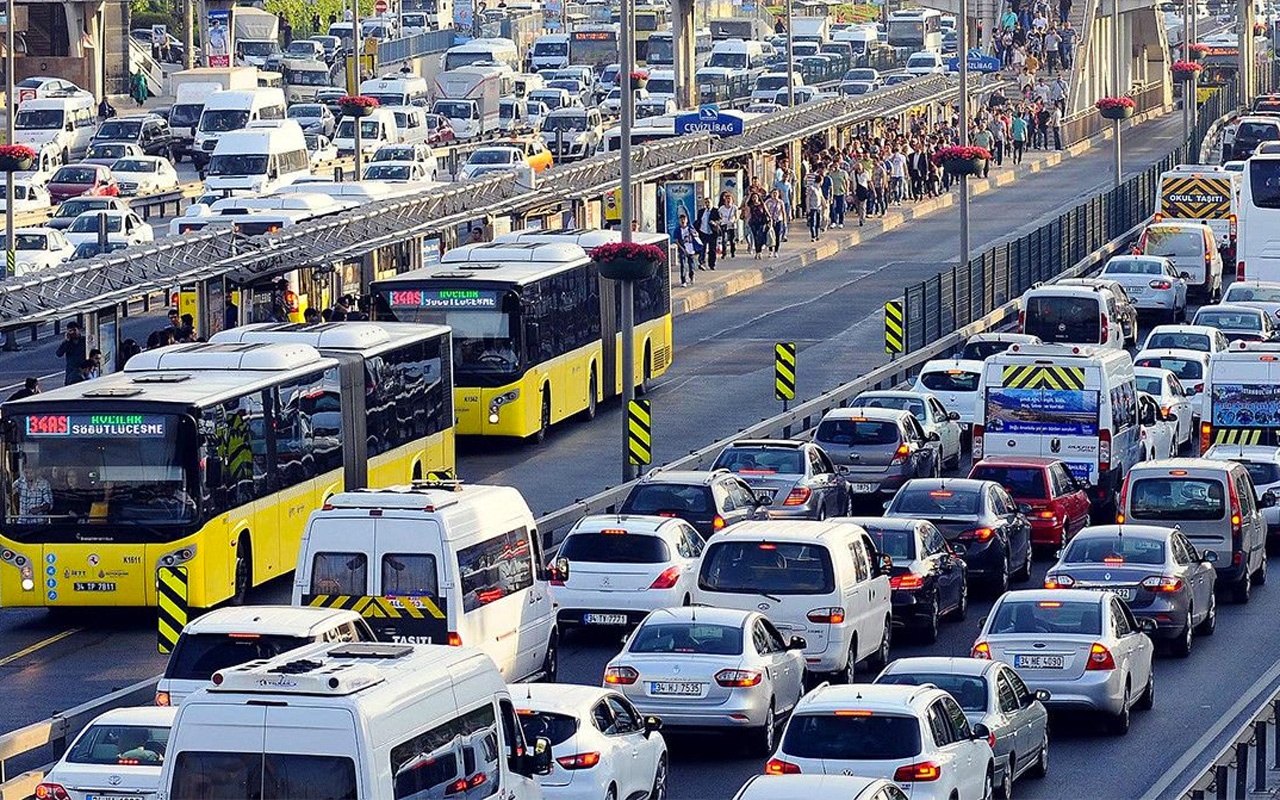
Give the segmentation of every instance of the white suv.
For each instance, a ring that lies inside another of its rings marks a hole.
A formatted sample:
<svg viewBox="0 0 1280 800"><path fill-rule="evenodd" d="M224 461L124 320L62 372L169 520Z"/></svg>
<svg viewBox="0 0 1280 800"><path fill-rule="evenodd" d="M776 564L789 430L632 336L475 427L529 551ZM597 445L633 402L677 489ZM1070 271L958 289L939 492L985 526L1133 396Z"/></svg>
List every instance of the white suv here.
<svg viewBox="0 0 1280 800"><path fill-rule="evenodd" d="M765 766L767 774L845 774L890 779L909 789L911 800L947 800L951 798L991 798L995 771L990 732L982 723L971 727L958 703L948 693L932 686L857 685L833 686L822 684L803 697L788 722L779 748Z"/></svg>

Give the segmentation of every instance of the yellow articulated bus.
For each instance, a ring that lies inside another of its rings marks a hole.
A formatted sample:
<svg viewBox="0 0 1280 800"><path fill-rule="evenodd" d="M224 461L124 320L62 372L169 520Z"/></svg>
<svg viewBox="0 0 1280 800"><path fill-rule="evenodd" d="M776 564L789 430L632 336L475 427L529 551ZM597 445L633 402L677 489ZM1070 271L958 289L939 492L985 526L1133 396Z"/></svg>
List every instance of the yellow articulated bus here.
<svg viewBox="0 0 1280 800"><path fill-rule="evenodd" d="M156 606L156 570L164 565L187 568L189 604L202 608L243 599L250 587L292 571L307 516L335 492L367 485L370 472L396 484L432 467L424 458L435 440L450 438L452 388L447 367L450 350L448 331L432 333L437 362L380 368L381 383L371 387L364 358L350 354L328 357L309 345L293 343L197 343L147 351L131 359L123 372L0 405L3 442L0 446L0 607ZM440 377L430 384L420 378L429 373Z"/></svg>
<svg viewBox="0 0 1280 800"><path fill-rule="evenodd" d="M379 319L448 325L453 331L456 426L457 434L543 438L550 426L577 414L593 418L598 402L621 392L621 349L619 292L615 282L601 279L586 250L621 237L614 231L556 231L512 234L492 243L459 247L444 254L441 264L374 282L372 290ZM670 274L665 264L655 276L636 285L635 338L636 375L640 389L669 368L672 350ZM669 248L666 235L637 233L634 240Z"/></svg>

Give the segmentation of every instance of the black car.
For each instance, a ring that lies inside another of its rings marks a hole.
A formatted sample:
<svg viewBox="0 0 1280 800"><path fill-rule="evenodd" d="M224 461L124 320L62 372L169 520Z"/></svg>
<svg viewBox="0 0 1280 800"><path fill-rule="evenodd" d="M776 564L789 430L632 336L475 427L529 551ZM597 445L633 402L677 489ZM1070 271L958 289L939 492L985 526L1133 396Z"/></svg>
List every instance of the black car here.
<svg viewBox="0 0 1280 800"><path fill-rule="evenodd" d="M996 597L1007 589L1010 580L1025 581L1030 578L1032 562L1031 526L1025 514L1031 511L1029 506L1019 506L1002 486L992 481L934 478L911 480L900 489L886 509L885 516L932 522L942 533L949 544L966 562L970 576L982 581Z"/></svg>
<svg viewBox="0 0 1280 800"><path fill-rule="evenodd" d="M715 533L744 520L762 518L761 504L752 490L745 482L726 469L709 471L655 471L640 479L619 508L619 514L637 514L676 517L690 523L705 540Z"/></svg>
<svg viewBox="0 0 1280 800"><path fill-rule="evenodd" d="M1231 158L1237 160L1246 159L1252 155L1257 147L1264 142L1280 140L1280 119L1258 116L1250 116L1242 119L1237 128L1234 141L1231 147Z"/></svg>
<svg viewBox="0 0 1280 800"><path fill-rule="evenodd" d="M939 619L963 620L966 616L968 603L967 567L963 559L957 555L934 524L926 520L877 517L856 517L849 520L862 526L871 537L879 553L892 559L890 579L893 624L914 630L928 644L937 640Z"/></svg>
<svg viewBox="0 0 1280 800"><path fill-rule="evenodd" d="M146 155L161 156L174 160L177 153L177 146L168 123L165 119L155 114L147 114L141 116L112 118L103 122L93 136L92 142L124 142L138 145Z"/></svg>

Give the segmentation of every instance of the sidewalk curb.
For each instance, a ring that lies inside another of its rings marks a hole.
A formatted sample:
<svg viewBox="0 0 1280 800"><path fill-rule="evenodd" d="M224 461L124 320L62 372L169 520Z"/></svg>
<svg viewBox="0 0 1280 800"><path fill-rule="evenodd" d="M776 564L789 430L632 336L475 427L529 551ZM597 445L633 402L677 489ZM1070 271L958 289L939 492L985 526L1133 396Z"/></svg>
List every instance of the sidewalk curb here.
<svg viewBox="0 0 1280 800"><path fill-rule="evenodd" d="M673 314L678 315L702 309L720 300L760 286L772 279L829 258L845 250L889 232L910 221L956 205L958 201L955 194L949 193L906 207L892 209L883 217L868 221L866 226L848 231L826 232L822 240L790 254L772 266L732 270L728 277L704 288L674 288L672 300ZM1039 154L1036 160L970 183L971 196L981 195L998 187L1013 183L1020 177L1037 173L1062 162L1065 158L1077 156L1099 146L1113 137L1113 128L1108 129L1058 151L1033 151ZM1160 117L1172 111L1173 106L1161 106L1133 117L1128 128ZM805 228L802 220L794 220L791 229L803 235ZM695 276L705 276L711 273L698 270Z"/></svg>

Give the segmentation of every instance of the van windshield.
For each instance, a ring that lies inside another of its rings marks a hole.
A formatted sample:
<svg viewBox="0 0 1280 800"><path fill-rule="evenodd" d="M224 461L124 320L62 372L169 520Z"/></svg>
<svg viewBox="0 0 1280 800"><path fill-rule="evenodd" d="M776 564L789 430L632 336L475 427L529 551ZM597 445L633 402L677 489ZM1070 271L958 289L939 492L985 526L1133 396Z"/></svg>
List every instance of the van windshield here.
<svg viewBox="0 0 1280 800"><path fill-rule="evenodd" d="M1129 518L1136 520L1184 520L1207 521L1222 519L1225 509L1225 488L1221 481L1211 479L1173 476L1162 476L1137 480L1132 487L1132 498L1129 504Z"/></svg>
<svg viewBox="0 0 1280 800"><path fill-rule="evenodd" d="M249 120L249 112L244 110L226 109L206 109L201 116L199 126L200 132L213 133L225 132L242 129L246 126Z"/></svg>
<svg viewBox="0 0 1280 800"><path fill-rule="evenodd" d="M825 594L834 591L834 575L830 555L825 547L814 544L728 541L711 544L703 559L699 577L699 587L705 591L750 594L770 593L777 594Z"/></svg>
<svg viewBox="0 0 1280 800"><path fill-rule="evenodd" d="M102 124L93 138L100 140L136 140L141 134L142 121L114 120L108 120Z"/></svg>
<svg viewBox="0 0 1280 800"><path fill-rule="evenodd" d="M215 154L210 161L207 173L214 176L237 176L260 175L267 174L268 157L264 155L246 154Z"/></svg>
<svg viewBox="0 0 1280 800"><path fill-rule="evenodd" d="M207 634L182 635L165 671L165 677L174 680L209 680L216 671L254 660L270 658L310 643L310 639L302 636L264 635L249 633L211 633Z"/></svg>
<svg viewBox="0 0 1280 800"><path fill-rule="evenodd" d="M717 52L712 54L707 66L714 67L721 67L733 69L744 69L748 66L747 61L747 55L744 53L728 52Z"/></svg>
<svg viewBox="0 0 1280 800"><path fill-rule="evenodd" d="M308 755L272 753L212 752L185 750L177 754L174 763L170 797L176 800L242 800L246 798L273 798L281 800L357 800L355 764L352 758L340 756Z"/></svg>
<svg viewBox="0 0 1280 800"><path fill-rule="evenodd" d="M15 120L15 128L19 130L38 130L59 129L63 126L64 111L55 109L32 109L28 110L19 110Z"/></svg>
<svg viewBox="0 0 1280 800"><path fill-rule="evenodd" d="M1094 297L1052 296L1032 297L1027 303L1023 333L1038 336L1043 342L1098 343L1101 333L1100 300Z"/></svg>
<svg viewBox="0 0 1280 800"><path fill-rule="evenodd" d="M1205 240L1203 232L1199 229L1153 228L1148 229L1144 237L1144 254L1175 258L1203 258L1205 254Z"/></svg>

